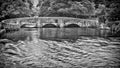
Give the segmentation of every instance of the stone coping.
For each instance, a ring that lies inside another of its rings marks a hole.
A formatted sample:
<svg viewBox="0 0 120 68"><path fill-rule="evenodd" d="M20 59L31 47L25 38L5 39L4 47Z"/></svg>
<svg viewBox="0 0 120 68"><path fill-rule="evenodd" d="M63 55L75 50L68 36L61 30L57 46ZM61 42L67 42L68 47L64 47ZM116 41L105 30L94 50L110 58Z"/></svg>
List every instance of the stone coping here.
<svg viewBox="0 0 120 68"><path fill-rule="evenodd" d="M83 19L70 17L23 17L21 18L15 18L3 20L2 22L12 20L18 20L31 19L36 19L34 18L41 19L51 18L54 19L73 19L80 20L93 21L98 21L97 17L96 19Z"/></svg>

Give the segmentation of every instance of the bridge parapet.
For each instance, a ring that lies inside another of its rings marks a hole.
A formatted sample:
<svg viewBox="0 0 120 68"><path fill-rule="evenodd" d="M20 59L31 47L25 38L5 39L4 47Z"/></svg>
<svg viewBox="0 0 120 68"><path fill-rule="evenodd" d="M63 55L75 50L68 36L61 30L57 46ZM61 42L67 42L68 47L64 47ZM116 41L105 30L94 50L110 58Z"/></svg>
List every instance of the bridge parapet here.
<svg viewBox="0 0 120 68"><path fill-rule="evenodd" d="M33 23L37 24L37 27L41 27L45 25L50 24L57 26L62 27L72 24L75 24L81 27L97 26L99 26L99 23L97 19L94 20L86 19L73 18L67 17L26 17L24 18L20 18L8 19L3 21L4 23L11 24L11 23L14 24L18 24L22 26L22 25L27 24Z"/></svg>

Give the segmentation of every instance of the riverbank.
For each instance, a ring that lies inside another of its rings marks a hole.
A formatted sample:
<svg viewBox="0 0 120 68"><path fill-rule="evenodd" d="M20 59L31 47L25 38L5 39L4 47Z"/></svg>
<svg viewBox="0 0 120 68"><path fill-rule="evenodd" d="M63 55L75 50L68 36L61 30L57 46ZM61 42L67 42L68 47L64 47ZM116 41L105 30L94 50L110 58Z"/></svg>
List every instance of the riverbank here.
<svg viewBox="0 0 120 68"><path fill-rule="evenodd" d="M85 68L94 67L112 67L116 68L119 66L120 62L120 56L119 58L120 50L120 42L118 41L113 41L109 39L100 38L100 37L95 38L89 37L80 37L82 38L75 40L77 41L72 42L68 41L60 41L42 40L41 39L29 41L29 40L24 41L12 42L8 42L5 44L2 43L0 44L4 46L1 49L1 53L0 57L1 57L0 61L1 65L6 66L4 67L15 68L27 68L27 67L31 68L52 67L68 68L70 67L74 68L75 67L82 67L80 68L87 67ZM3 61L5 62L2 62Z"/></svg>

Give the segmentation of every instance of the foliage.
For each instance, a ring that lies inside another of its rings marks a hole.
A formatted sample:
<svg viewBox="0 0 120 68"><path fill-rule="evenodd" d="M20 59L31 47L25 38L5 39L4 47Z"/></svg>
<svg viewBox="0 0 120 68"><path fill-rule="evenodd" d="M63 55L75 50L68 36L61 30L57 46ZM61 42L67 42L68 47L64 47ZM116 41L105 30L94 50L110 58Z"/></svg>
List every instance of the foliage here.
<svg viewBox="0 0 120 68"><path fill-rule="evenodd" d="M94 8L95 4L93 3L92 3L88 0L83 0L79 2L78 1L66 0L1 0L0 3L1 3L0 8L0 18L4 18L5 17L9 18L18 17L24 17L28 16L26 17L37 16L49 16L53 14L53 13L62 14L60 13L65 14L72 14L77 16L78 15L94 15L95 7ZM20 15L22 16L19 16Z"/></svg>
<svg viewBox="0 0 120 68"><path fill-rule="evenodd" d="M0 17L11 16L17 15L30 16L32 12L31 10L31 6L30 3L23 0L2 0L4 1L0 1L1 2L0 11L1 15L0 13Z"/></svg>
<svg viewBox="0 0 120 68"><path fill-rule="evenodd" d="M120 20L120 14L119 16L120 12L120 3L119 2L115 3L117 2L113 2L112 4L111 2L109 9L110 7L109 16L108 14L108 19L111 21L115 21Z"/></svg>
<svg viewBox="0 0 120 68"><path fill-rule="evenodd" d="M53 9L57 11L57 12L68 13L74 14L77 15L82 15L89 14L87 15L94 14L94 6L91 2L87 0L88 1L83 1L79 2L75 1L74 2L72 1L64 2L60 3L60 2L55 4L54 6L53 4Z"/></svg>

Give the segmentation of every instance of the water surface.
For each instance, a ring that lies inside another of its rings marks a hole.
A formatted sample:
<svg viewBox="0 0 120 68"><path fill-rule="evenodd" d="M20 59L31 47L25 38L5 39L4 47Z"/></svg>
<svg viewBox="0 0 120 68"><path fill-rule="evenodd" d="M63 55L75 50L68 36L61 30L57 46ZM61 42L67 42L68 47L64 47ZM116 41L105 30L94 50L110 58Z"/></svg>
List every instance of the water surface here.
<svg viewBox="0 0 120 68"><path fill-rule="evenodd" d="M29 36L29 39L35 39L35 38L39 39L43 39L47 40L48 39L52 40L61 39L77 39L81 37L81 36L96 37L107 37L109 32L109 30L103 30L92 28L24 28L20 29L20 31L10 32L5 34L5 36L7 36L9 38L17 40L23 40L24 38L24 40L28 38Z"/></svg>
<svg viewBox="0 0 120 68"><path fill-rule="evenodd" d="M112 40L107 39L108 33L110 31L106 30L102 30L90 28L24 28L19 31L5 33L4 36L5 37L14 41L19 41L16 43L7 43L4 45L5 44L1 44L5 46L6 47L3 47L1 52L0 55L0 65L1 63L4 67L5 68L47 68L99 68L97 67L104 68L119 68L120 66L120 56L119 58L120 52L120 41ZM66 40L73 40L78 39L74 42L70 42ZM55 41L56 39L59 40L63 40L61 41ZM5 61L2 60L4 59Z"/></svg>

